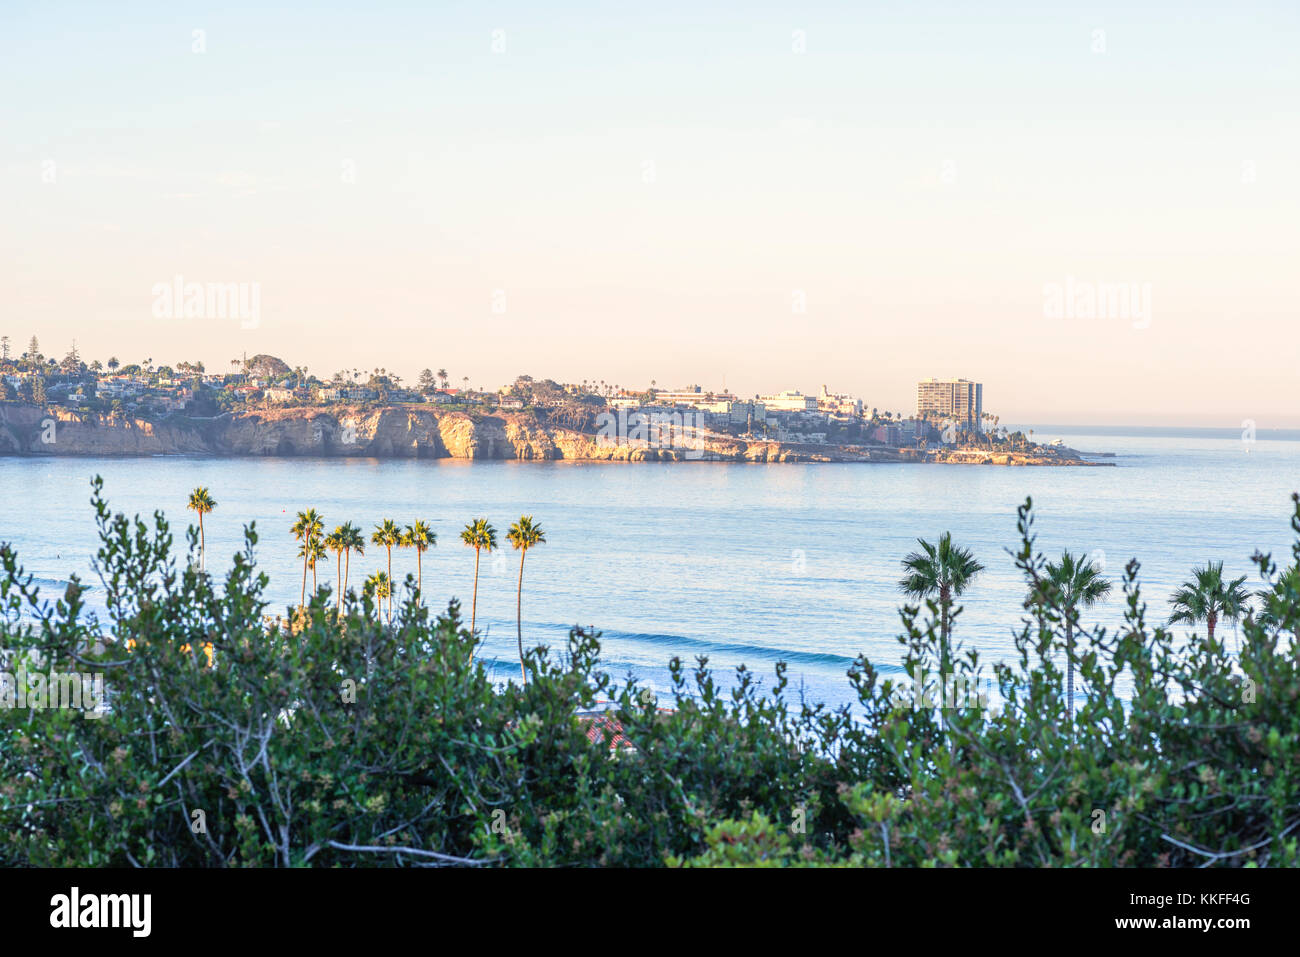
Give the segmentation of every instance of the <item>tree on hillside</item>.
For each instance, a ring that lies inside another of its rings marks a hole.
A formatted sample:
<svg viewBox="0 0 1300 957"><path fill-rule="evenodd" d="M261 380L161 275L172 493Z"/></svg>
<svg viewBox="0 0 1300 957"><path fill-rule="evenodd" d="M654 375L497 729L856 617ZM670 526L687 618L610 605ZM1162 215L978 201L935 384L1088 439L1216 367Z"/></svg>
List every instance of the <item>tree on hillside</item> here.
<svg viewBox="0 0 1300 957"><path fill-rule="evenodd" d="M69 351L65 356L60 366L61 370L66 374L71 375L78 375L82 370L83 366L74 339Z"/></svg>
<svg viewBox="0 0 1300 957"><path fill-rule="evenodd" d="M258 354L248 359L245 368L246 374L257 377L276 379L293 374L293 369L285 362L277 357L266 354Z"/></svg>

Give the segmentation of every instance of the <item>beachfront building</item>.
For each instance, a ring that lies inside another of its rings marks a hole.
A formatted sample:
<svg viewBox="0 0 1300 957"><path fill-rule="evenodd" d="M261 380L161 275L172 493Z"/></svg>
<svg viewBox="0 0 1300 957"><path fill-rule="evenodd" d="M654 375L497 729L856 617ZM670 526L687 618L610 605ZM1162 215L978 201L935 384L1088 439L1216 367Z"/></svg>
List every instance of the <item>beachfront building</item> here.
<svg viewBox="0 0 1300 957"><path fill-rule="evenodd" d="M982 404L982 384L964 379L930 379L918 383L917 400L917 417L951 421L961 428L979 432L982 428L983 409Z"/></svg>

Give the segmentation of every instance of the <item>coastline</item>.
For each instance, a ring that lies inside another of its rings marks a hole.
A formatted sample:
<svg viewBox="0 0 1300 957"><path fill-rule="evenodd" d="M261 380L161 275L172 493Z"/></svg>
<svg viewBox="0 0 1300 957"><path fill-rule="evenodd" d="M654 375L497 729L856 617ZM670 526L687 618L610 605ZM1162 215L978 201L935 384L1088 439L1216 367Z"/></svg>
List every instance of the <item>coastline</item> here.
<svg viewBox="0 0 1300 957"><path fill-rule="evenodd" d="M658 443L636 438L612 442L597 435L542 422L531 412L478 414L401 405L374 407L302 407L223 414L206 419L177 414L157 419L120 415L85 414L21 403L1 403L0 408L0 454L20 457L206 455L223 457L398 458L593 462L854 463L895 463L1059 467L1113 467L1114 462L1093 461L1071 448L1042 446L1027 450L933 449L803 444L708 433L688 440L679 435Z"/></svg>

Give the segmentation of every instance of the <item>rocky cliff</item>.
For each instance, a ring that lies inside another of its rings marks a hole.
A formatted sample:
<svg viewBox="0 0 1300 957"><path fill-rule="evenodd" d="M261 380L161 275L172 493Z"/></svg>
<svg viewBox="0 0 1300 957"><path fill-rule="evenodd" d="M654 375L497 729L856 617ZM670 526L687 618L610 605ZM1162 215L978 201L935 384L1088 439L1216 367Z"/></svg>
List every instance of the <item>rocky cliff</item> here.
<svg viewBox="0 0 1300 957"><path fill-rule="evenodd" d="M206 419L175 415L158 420L42 409L34 405L0 402L0 454L61 455L116 455L193 454L273 456L324 456L603 461L726 461L735 462L936 461L1008 464L1088 464L1075 456L1022 453L929 453L888 449L859 449L745 440L710 433L692 447L678 441L674 447L655 447L642 440L616 442L587 433L542 424L530 413L475 416L420 407L300 408L226 414Z"/></svg>
<svg viewBox="0 0 1300 957"><path fill-rule="evenodd" d="M830 448L793 446L770 442L751 442L719 436L705 438L698 448L655 448L642 441L616 443L590 434L539 424L531 413L472 416L418 407L348 408L301 408L227 414L205 420L174 415L158 421L126 416L84 414L17 403L0 403L0 454L65 455L142 455L176 453L277 456L317 456L614 461L803 461L864 460L864 453L853 456Z"/></svg>

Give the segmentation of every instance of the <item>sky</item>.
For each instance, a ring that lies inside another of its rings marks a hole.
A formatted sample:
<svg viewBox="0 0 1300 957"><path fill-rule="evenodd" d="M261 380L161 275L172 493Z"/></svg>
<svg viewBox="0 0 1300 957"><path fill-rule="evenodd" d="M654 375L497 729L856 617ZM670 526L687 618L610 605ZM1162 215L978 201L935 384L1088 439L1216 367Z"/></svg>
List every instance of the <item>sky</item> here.
<svg viewBox="0 0 1300 957"><path fill-rule="evenodd" d="M1300 8L1292 2L911 2L403 3L2 2L0 6L0 330L21 352L32 335L57 358L75 341L84 358L202 362L214 372L242 354L270 353L327 378L340 368L387 368L412 382L424 367L491 389L522 375L636 387L700 385L747 395L791 389L859 394L869 407L910 412L919 378L960 376L984 382L985 410L1018 422L1300 426L1300 57ZM200 296L189 310L163 298L178 276L185 285L240 283L249 309L235 317Z"/></svg>

